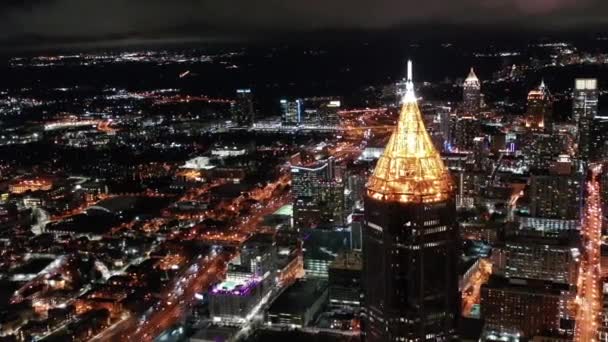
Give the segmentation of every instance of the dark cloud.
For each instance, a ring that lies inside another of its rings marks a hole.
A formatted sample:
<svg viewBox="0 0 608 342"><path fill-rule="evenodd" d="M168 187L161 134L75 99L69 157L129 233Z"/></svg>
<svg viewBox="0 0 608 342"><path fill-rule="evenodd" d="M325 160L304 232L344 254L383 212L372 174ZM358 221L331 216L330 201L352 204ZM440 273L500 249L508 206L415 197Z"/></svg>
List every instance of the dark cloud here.
<svg viewBox="0 0 608 342"><path fill-rule="evenodd" d="M405 24L432 22L478 24L546 26L552 28L586 25L604 25L608 19L608 5L606 0L247 0L34 0L6 0L0 3L0 38L11 39L27 36L97 38L115 35L170 34L179 33L195 35L202 35L213 32L247 33L258 30L309 30L330 28L382 28Z"/></svg>

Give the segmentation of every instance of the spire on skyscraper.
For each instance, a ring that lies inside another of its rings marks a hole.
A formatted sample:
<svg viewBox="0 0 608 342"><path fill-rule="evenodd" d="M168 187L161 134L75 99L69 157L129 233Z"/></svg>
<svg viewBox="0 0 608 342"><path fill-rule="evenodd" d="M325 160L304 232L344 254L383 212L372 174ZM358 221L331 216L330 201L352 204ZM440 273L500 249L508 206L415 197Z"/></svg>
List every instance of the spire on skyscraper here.
<svg viewBox="0 0 608 342"><path fill-rule="evenodd" d="M408 60L407 67L407 68L406 91L403 97L401 102L403 104L416 101L415 92L414 94L413 75L412 64L411 60Z"/></svg>
<svg viewBox="0 0 608 342"><path fill-rule="evenodd" d="M370 197L384 201L392 201L406 203L430 203L446 200L452 192L452 183L449 173L425 128L415 95L413 86L411 61L409 61L407 89L402 101L402 106L398 123L368 183L367 190Z"/></svg>

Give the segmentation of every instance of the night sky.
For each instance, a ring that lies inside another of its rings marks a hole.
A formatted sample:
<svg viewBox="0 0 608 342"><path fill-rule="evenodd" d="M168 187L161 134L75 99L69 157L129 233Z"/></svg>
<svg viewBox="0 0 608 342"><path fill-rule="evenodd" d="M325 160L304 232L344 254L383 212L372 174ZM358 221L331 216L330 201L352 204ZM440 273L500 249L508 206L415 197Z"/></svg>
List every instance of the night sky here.
<svg viewBox="0 0 608 342"><path fill-rule="evenodd" d="M13 41L32 36L61 39L66 38L87 40L135 36L159 36L172 37L201 36L224 33L237 34L249 34L253 32L309 31L324 29L371 29L429 23L437 23L513 27L545 28L559 30L580 29L586 27L602 27L608 23L608 1L604 0L269 0L68 0L5 0L0 3L0 41Z"/></svg>

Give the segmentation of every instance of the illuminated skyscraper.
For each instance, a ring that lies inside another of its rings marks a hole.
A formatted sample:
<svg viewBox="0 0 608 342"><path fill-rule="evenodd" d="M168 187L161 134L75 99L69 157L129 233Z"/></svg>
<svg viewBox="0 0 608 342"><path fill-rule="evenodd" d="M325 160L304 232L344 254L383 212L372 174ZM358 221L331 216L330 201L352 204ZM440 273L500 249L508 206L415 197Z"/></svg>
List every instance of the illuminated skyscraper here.
<svg viewBox="0 0 608 342"><path fill-rule="evenodd" d="M591 130L591 126L598 113L598 100L599 94L596 79L576 79L573 97L573 119L578 128L578 134L579 154L582 160L588 160L590 156Z"/></svg>
<svg viewBox="0 0 608 342"><path fill-rule="evenodd" d="M454 339L459 307L458 278L457 264L458 233L455 221L455 207L452 182L449 173L426 131L414 92L410 62L408 66L408 83L398 123L367 185L367 193L365 199L365 222L363 248L363 273L366 314L364 329L366 341L445 341Z"/></svg>
<svg viewBox="0 0 608 342"><path fill-rule="evenodd" d="M471 115L476 117L479 115L481 104L481 85L479 80L475 73L472 67L468 76L465 80L463 86L463 110L466 115Z"/></svg>
<svg viewBox="0 0 608 342"><path fill-rule="evenodd" d="M553 100L543 80L537 89L531 90L528 95L527 102L527 113L526 126L536 130L551 130L551 121L553 105Z"/></svg>
<svg viewBox="0 0 608 342"><path fill-rule="evenodd" d="M602 116L603 117L597 116L592 122L590 132L589 159L591 162L595 162L608 159L608 117Z"/></svg>
<svg viewBox="0 0 608 342"><path fill-rule="evenodd" d="M300 124L302 119L302 102L300 99L292 101L284 99L280 100L281 110L281 121L283 125L290 126L296 126Z"/></svg>
<svg viewBox="0 0 608 342"><path fill-rule="evenodd" d="M328 225L338 225L343 223L344 207L344 183L336 177L335 159L331 156L325 163L312 168L292 166L291 171L292 178L293 208L294 225L298 228L314 226L319 224Z"/></svg>
<svg viewBox="0 0 608 342"><path fill-rule="evenodd" d="M236 94L236 100L232 108L233 120L237 125L242 126L249 126L253 124L254 116L254 112L253 97L251 89L237 89Z"/></svg>
<svg viewBox="0 0 608 342"><path fill-rule="evenodd" d="M339 119L338 112L342 103L335 98L329 97L310 97L300 100L300 118L299 123L304 125L321 126L334 126L339 124Z"/></svg>

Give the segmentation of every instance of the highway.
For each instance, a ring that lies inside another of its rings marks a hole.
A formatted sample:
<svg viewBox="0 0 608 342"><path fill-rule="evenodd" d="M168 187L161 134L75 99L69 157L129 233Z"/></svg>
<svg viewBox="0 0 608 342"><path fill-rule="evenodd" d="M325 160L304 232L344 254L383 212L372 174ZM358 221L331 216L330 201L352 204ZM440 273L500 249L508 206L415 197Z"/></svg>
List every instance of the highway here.
<svg viewBox="0 0 608 342"><path fill-rule="evenodd" d="M174 280L173 284L164 292L159 303L153 309L151 314L140 321L136 331L126 333L127 340L144 342L151 341L158 335L180 321L188 309L192 307L197 292L205 291L209 287L223 278L226 265L234 255L226 252L222 252L208 259L201 258L198 262L194 264L181 276Z"/></svg>
<svg viewBox="0 0 608 342"><path fill-rule="evenodd" d="M583 222L581 230L583 245L582 259L579 272L578 287L578 293L575 301L577 308L575 332L574 342L593 342L598 341L598 329L600 321L601 306L600 258L602 218L601 199L600 187L598 179L602 167L596 165L591 167L591 178L587 184L587 197L584 212Z"/></svg>

